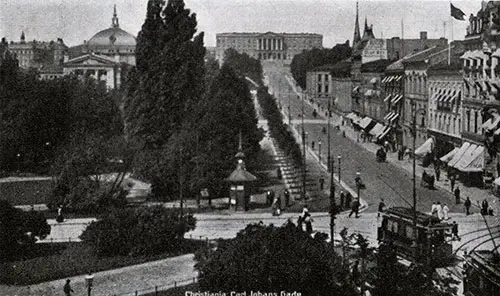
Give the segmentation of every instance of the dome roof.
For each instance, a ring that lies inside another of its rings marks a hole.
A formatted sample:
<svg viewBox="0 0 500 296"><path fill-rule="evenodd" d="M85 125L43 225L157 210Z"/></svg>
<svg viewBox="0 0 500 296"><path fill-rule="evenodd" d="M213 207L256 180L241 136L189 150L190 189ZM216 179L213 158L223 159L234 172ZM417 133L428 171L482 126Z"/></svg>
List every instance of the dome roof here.
<svg viewBox="0 0 500 296"><path fill-rule="evenodd" d="M87 43L89 47L116 46L114 47L125 46L136 46L136 38L131 34L123 30L118 27L112 27L101 31L94 35Z"/></svg>
<svg viewBox="0 0 500 296"><path fill-rule="evenodd" d="M87 46L91 48L96 47L136 47L136 38L131 34L119 28L119 23L115 4L111 27L107 29L101 31L96 34L88 41Z"/></svg>

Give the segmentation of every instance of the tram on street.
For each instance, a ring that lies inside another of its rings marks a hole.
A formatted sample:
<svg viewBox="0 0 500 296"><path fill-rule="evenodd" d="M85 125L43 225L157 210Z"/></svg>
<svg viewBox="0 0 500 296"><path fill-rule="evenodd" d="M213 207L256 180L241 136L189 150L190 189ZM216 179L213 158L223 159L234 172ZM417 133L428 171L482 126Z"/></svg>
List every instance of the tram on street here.
<svg viewBox="0 0 500 296"><path fill-rule="evenodd" d="M452 224L443 222L437 217L417 211L416 220L417 238L415 244L414 235L414 212L412 208L398 207L393 207L388 209L383 213L381 226L378 229L377 237L380 242L392 243L395 248L398 255L403 258L416 263L426 264L433 267L444 266L450 264L453 258L452 245L447 239L452 230Z"/></svg>
<svg viewBox="0 0 500 296"><path fill-rule="evenodd" d="M473 251L467 255L464 265L464 296L495 296L500 295L500 256L493 251L487 250L479 250L477 251Z"/></svg>

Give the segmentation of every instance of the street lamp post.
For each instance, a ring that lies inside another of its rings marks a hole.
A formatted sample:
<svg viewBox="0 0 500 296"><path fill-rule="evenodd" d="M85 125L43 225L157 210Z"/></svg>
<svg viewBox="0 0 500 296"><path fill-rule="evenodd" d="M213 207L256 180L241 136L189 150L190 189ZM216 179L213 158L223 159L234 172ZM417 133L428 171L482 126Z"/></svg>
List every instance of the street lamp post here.
<svg viewBox="0 0 500 296"><path fill-rule="evenodd" d="M360 195L361 183L362 183L361 181L360 172L358 172L357 171L355 180L357 189L357 196L359 202L360 200Z"/></svg>
<svg viewBox="0 0 500 296"><path fill-rule="evenodd" d="M339 185L341 181L341 158L342 158L339 154L338 156L338 175Z"/></svg>
<svg viewBox="0 0 500 296"><path fill-rule="evenodd" d="M335 187L333 175L334 170L333 166L334 162L332 161L329 166L331 166L330 171L330 234L332 246L334 246L334 234L336 209L335 196Z"/></svg>
<svg viewBox="0 0 500 296"><path fill-rule="evenodd" d="M414 258L416 259L418 254L417 253L417 247L416 249L417 241L417 235L418 237L417 228L417 210L416 205L417 207L416 184L416 157L415 153L416 141L416 133L417 135L416 126L416 117L419 112L422 112L423 115L425 115L425 109L421 108L415 111L415 103L416 102L412 101L412 110L413 114L412 123L412 137L413 135L412 148L413 159L412 163L413 183L413 223L414 233L413 237L414 241L414 250L415 254Z"/></svg>
<svg viewBox="0 0 500 296"><path fill-rule="evenodd" d="M321 166L321 146L322 142L320 137L318 140L318 150L319 154L318 152L319 162Z"/></svg>

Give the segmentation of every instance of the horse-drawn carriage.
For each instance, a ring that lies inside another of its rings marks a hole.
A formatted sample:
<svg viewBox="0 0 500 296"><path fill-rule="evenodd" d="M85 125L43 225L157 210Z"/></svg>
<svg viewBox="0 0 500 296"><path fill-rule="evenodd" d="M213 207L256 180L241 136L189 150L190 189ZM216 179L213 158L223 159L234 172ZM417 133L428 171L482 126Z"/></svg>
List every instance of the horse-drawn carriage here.
<svg viewBox="0 0 500 296"><path fill-rule="evenodd" d="M424 171L420 182L420 186L429 188L430 189L434 189L435 177L435 176L428 173Z"/></svg>
<svg viewBox="0 0 500 296"><path fill-rule="evenodd" d="M384 148L379 148L376 153L376 158L377 162L385 162L387 158L387 154Z"/></svg>

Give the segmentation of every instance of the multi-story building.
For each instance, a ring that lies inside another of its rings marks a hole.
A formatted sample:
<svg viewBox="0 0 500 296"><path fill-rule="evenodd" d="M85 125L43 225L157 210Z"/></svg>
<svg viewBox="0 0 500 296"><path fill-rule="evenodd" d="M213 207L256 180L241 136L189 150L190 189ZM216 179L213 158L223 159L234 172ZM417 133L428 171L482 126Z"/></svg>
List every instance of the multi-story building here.
<svg viewBox="0 0 500 296"><path fill-rule="evenodd" d="M310 71L307 71L306 78L306 87L307 95L322 106L328 106L328 104L332 104L333 93L332 82L332 77L331 72L333 68L333 65L325 65L314 68Z"/></svg>
<svg viewBox="0 0 500 296"><path fill-rule="evenodd" d="M464 142L460 152L464 151L462 164L454 167L460 172L463 179L471 183L481 185L483 184L483 174L499 177L500 171L500 164L498 154L500 143L500 131L499 127L500 119L499 113L500 107L500 69L498 65L500 61L500 17L498 13L500 6L500 1L483 2L481 8L475 16L471 14L464 42L466 51L462 57L463 61L463 77L464 81L462 111L462 137Z"/></svg>
<svg viewBox="0 0 500 296"><path fill-rule="evenodd" d="M386 140L394 144L398 147L403 147L403 131L402 126L404 110L404 85L405 77L404 66L402 62L404 58L403 58L389 65L385 70L385 75L381 82L382 84L384 100L383 101L384 107L383 111L384 119L383 117L384 123L389 128L386 134Z"/></svg>
<svg viewBox="0 0 500 296"><path fill-rule="evenodd" d="M362 55L362 63L366 63L372 61L384 59L394 61L406 56L434 46L447 46L447 39L443 38L435 39L427 39L427 32L423 31L420 34L420 39L402 39L398 37L394 37L389 39L380 39L378 38L369 40L363 50Z"/></svg>
<svg viewBox="0 0 500 296"><path fill-rule="evenodd" d="M124 73L128 67L135 66L135 60L136 38L131 34L123 30L119 26L119 20L117 14L115 4L111 27L100 31L87 41L82 44L69 49L70 55L65 55L63 66L63 75L73 74L86 76L90 76L105 84L107 88L112 89L120 88L123 80L125 79Z"/></svg>
<svg viewBox="0 0 500 296"><path fill-rule="evenodd" d="M446 61L431 66L428 71L428 80L427 84L429 97L428 102L428 125L427 127L428 135L434 139L434 151L435 156L441 159L444 163L448 163L459 149L462 143L461 134L462 103L463 85L464 84L461 69L461 62L459 58L463 52L463 47L460 49L454 47L453 54L450 59L450 64Z"/></svg>
<svg viewBox="0 0 500 296"><path fill-rule="evenodd" d="M52 65L62 65L64 55L68 48L64 43L62 39L58 37L57 41L52 41L48 42L42 41L27 41L24 32L22 32L19 42L11 41L8 45L8 50L15 55L19 63L19 67L24 69L35 68L39 69L43 66Z"/></svg>
<svg viewBox="0 0 500 296"><path fill-rule="evenodd" d="M231 33L220 33L216 34L216 59L221 63L224 58L224 54L227 49L231 48L241 53L245 53L256 59L263 60L278 60L288 64L295 55L300 53L304 50L309 50L315 48L322 49L322 44L323 36L319 34L307 33L276 33L272 32L262 33L241 33L233 32Z"/></svg>
<svg viewBox="0 0 500 296"><path fill-rule="evenodd" d="M405 97L404 108L403 145L409 147L413 147L413 138L415 135L415 144L418 148L428 140L427 130L428 104L428 91L427 84L428 76L427 71L430 66L447 60L448 56L448 46L444 47L434 47L424 50L407 57L402 61L405 69ZM415 122L416 131L413 131L413 123Z"/></svg>

